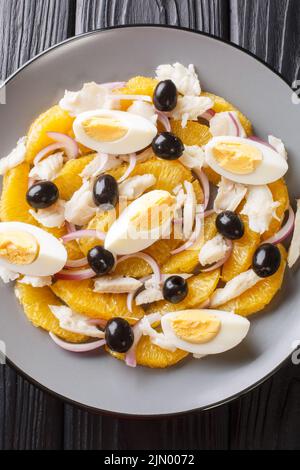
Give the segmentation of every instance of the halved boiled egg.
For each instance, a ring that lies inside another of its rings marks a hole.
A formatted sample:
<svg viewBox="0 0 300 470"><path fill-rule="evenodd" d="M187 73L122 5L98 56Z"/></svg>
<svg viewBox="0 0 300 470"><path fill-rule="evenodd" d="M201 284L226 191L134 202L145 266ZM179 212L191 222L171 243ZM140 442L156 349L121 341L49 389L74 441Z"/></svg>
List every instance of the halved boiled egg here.
<svg viewBox="0 0 300 470"><path fill-rule="evenodd" d="M164 315L161 320L162 331L166 338L166 340L178 348L191 353L199 355L205 355L222 353L235 347L244 339L248 332L251 323L245 318L232 313L216 310L200 309L196 310L187 310L170 313Z"/></svg>
<svg viewBox="0 0 300 470"><path fill-rule="evenodd" d="M288 165L285 159L273 149L261 143L244 138L228 136L220 136L211 139L205 148L205 158L206 162L215 172L232 181L250 185L261 185L273 182L284 176L288 169Z"/></svg>
<svg viewBox="0 0 300 470"><path fill-rule="evenodd" d="M101 110L85 112L79 115L74 122L73 127L75 136L77 141L87 147L96 151L115 155L133 153L141 150L150 145L157 133L157 128L151 121L141 116L127 112L111 110Z"/></svg>
<svg viewBox="0 0 300 470"><path fill-rule="evenodd" d="M4 222L0 224L0 265L12 272L33 276L51 276L62 270L67 260L67 252L63 244L57 238L45 231L32 225L18 222Z"/></svg>
<svg viewBox="0 0 300 470"><path fill-rule="evenodd" d="M123 211L118 219L113 224L106 235L105 242L105 248L117 255L127 255L141 251L152 245L156 241L169 233L176 206L176 198L167 191L161 190L155 190L147 193L137 199L133 202Z"/></svg>

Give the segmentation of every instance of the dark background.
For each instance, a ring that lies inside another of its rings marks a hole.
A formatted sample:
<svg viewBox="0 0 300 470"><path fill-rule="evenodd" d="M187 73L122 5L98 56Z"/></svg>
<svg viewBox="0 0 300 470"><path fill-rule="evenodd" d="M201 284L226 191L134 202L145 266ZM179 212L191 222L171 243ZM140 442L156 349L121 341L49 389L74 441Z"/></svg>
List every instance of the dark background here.
<svg viewBox="0 0 300 470"><path fill-rule="evenodd" d="M263 385L235 401L211 411L194 413L172 418L150 420L134 420L98 415L83 411L45 393L29 383L8 366L0 366L0 449L121 449L125 450L146 449L300 449L300 368L289 363ZM4 79L30 58L52 45L80 33L118 24L153 23L177 25L208 32L236 43L256 54L275 68L291 83L300 77L300 0L0 0L0 58L1 78Z"/></svg>

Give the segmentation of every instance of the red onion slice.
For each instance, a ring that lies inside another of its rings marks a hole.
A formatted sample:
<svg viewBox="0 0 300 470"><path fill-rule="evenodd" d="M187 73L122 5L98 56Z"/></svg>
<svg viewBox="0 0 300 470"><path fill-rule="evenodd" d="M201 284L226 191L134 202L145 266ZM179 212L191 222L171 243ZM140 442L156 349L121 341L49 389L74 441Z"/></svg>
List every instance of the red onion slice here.
<svg viewBox="0 0 300 470"><path fill-rule="evenodd" d="M62 133L56 132L48 132L47 135L62 146L62 148L64 148L68 160L75 159L78 157L79 153L79 147L77 143L74 139L67 135Z"/></svg>
<svg viewBox="0 0 300 470"><path fill-rule="evenodd" d="M137 155L134 153L130 155L130 157L129 164L124 174L118 181L119 184L126 180L130 175L133 171L136 165L137 161Z"/></svg>
<svg viewBox="0 0 300 470"><path fill-rule="evenodd" d="M143 260L149 264L153 271L157 284L160 284L161 280L161 273L160 268L157 262L149 255L145 253L141 252L137 253L135 253L130 255L124 256L120 258L117 261L115 266L128 259L135 258L143 259Z"/></svg>
<svg viewBox="0 0 300 470"><path fill-rule="evenodd" d="M79 280L77 281L83 280L90 279L96 276L96 272L91 269L88 269L75 271L67 270L63 269L63 270L56 274L55 277L56 279L65 280Z"/></svg>
<svg viewBox="0 0 300 470"><path fill-rule="evenodd" d="M36 156L33 163L36 165L44 158L57 150L61 150L62 149L62 145L58 143L54 143L41 150Z"/></svg>
<svg viewBox="0 0 300 470"><path fill-rule="evenodd" d="M139 342L143 335L143 334L140 329L140 322L138 322L133 328L134 338L134 342L132 346L128 352L126 353L125 360L126 365L130 367L136 367L137 363L136 362L136 349ZM151 325L161 320L161 315L157 313L152 314L146 317Z"/></svg>
<svg viewBox="0 0 300 470"><path fill-rule="evenodd" d="M263 243L267 243L276 244L280 243L283 241L293 232L295 219L295 215L293 210L290 205L288 210L289 212L288 218L284 226L273 236L263 242Z"/></svg>
<svg viewBox="0 0 300 470"><path fill-rule="evenodd" d="M63 349L70 352L79 353L83 353L92 351L97 349L105 345L107 341L103 340L95 341L90 343L78 344L69 343L64 341L59 338L54 334L51 331L49 334L51 338L54 342L56 344Z"/></svg>
<svg viewBox="0 0 300 470"><path fill-rule="evenodd" d="M253 141L256 142L257 142L270 148L277 153L278 153L277 151L272 145L258 137L253 135L253 136L248 137L248 139Z"/></svg>
<svg viewBox="0 0 300 470"><path fill-rule="evenodd" d="M195 225L195 229L191 236L189 240L181 246L175 250L171 251L171 255L174 255L186 250L194 246L198 240L201 234L202 222L203 214L197 214L195 219L196 221Z"/></svg>
<svg viewBox="0 0 300 470"><path fill-rule="evenodd" d="M94 325L100 327L101 329L105 329L105 328L107 324L107 320L101 319L95 318L97 319L92 319L88 320L88 323L92 325Z"/></svg>
<svg viewBox="0 0 300 470"><path fill-rule="evenodd" d="M77 230L79 231L75 231L63 236L61 239L63 243L66 243L73 240L84 238L97 238L101 240L105 240L106 233L95 230Z"/></svg>
<svg viewBox="0 0 300 470"><path fill-rule="evenodd" d="M201 269L201 272L209 272L219 268L220 267L228 260L232 253L233 248L233 244L231 240L227 240L228 243L230 247L228 251L224 257L220 260L209 267L210 268Z"/></svg>
<svg viewBox="0 0 300 470"><path fill-rule="evenodd" d="M205 111L200 117L208 121L209 121L214 117L216 113L213 109L208 109L210 110Z"/></svg>
<svg viewBox="0 0 300 470"><path fill-rule="evenodd" d="M210 197L210 184L208 179L206 175L201 169L195 168L194 167L193 171L195 175L199 181L202 187L204 195L204 199L203 210L204 212L207 208L209 203Z"/></svg>
<svg viewBox="0 0 300 470"><path fill-rule="evenodd" d="M113 94L109 96L112 99L121 100L140 101L152 102L152 100L150 96L144 95L129 95L123 94Z"/></svg>
<svg viewBox="0 0 300 470"><path fill-rule="evenodd" d="M67 221L65 223L68 234L75 232L76 232L76 228L74 224L72 224Z"/></svg>
<svg viewBox="0 0 300 470"><path fill-rule="evenodd" d="M88 261L86 257L83 257L85 258L74 260L68 260L65 266L65 268L78 268L83 267L88 265Z"/></svg>
<svg viewBox="0 0 300 470"><path fill-rule="evenodd" d="M240 137L240 128L238 123L233 113L231 112L228 113L235 127L236 131L236 136L239 137Z"/></svg>
<svg viewBox="0 0 300 470"><path fill-rule="evenodd" d="M160 111L156 110L156 113L158 117L158 121L162 124L167 132L171 132L171 125L169 120L165 113L164 113Z"/></svg>

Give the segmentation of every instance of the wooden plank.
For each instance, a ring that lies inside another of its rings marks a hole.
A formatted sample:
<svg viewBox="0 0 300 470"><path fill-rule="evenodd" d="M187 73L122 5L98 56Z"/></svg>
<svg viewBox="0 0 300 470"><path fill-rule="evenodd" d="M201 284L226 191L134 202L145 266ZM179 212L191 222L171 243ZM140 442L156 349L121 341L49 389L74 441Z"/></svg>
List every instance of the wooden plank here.
<svg viewBox="0 0 300 470"><path fill-rule="evenodd" d="M77 0L76 31L77 34L100 28L117 25L143 23L155 23L182 26L208 32L225 38L229 37L229 9L227 0L146 0Z"/></svg>
<svg viewBox="0 0 300 470"><path fill-rule="evenodd" d="M300 78L300 45L299 41L300 29L300 2L296 0L231 0L231 37L234 42L242 46L254 53L271 65L277 70L291 83L295 80Z"/></svg>
<svg viewBox="0 0 300 470"><path fill-rule="evenodd" d="M0 449L60 449L62 442L63 405L60 401L49 396L36 387L32 386L7 365L0 367ZM52 45L66 38L75 25L69 23L69 13L72 0L0 0L0 57L1 69L0 78L4 79L33 56Z"/></svg>

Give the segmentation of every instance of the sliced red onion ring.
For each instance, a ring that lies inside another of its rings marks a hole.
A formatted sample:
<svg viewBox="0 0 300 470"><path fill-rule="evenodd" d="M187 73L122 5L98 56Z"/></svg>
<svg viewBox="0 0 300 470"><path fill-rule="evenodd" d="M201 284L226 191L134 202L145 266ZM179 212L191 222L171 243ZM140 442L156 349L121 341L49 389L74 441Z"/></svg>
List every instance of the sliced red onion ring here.
<svg viewBox="0 0 300 470"><path fill-rule="evenodd" d="M162 124L167 132L171 132L171 125L169 120L165 113L164 113L160 111L156 110L156 113L158 117L158 121Z"/></svg>
<svg viewBox="0 0 300 470"><path fill-rule="evenodd" d="M201 169L195 168L194 167L193 172L199 181L202 187L204 195L204 199L203 210L205 211L207 208L209 203L210 197L210 186L209 181L206 175Z"/></svg>
<svg viewBox="0 0 300 470"><path fill-rule="evenodd" d="M237 120L232 112L230 112L228 113L235 127L236 131L236 136L239 137L240 137L240 128L238 123Z"/></svg>
<svg viewBox="0 0 300 470"><path fill-rule="evenodd" d="M75 232L76 232L76 228L74 224L72 224L67 221L65 223L67 230L68 234Z"/></svg>
<svg viewBox="0 0 300 470"><path fill-rule="evenodd" d="M212 209L205 211L203 215L204 215L204 218L209 217L211 215L215 213L216 212Z"/></svg>
<svg viewBox="0 0 300 470"><path fill-rule="evenodd" d="M78 157L79 153L79 147L77 143L74 139L67 135L62 133L56 132L48 132L47 135L62 146L64 149L67 156L68 160L75 159Z"/></svg>
<svg viewBox="0 0 300 470"><path fill-rule="evenodd" d="M132 292L128 293L127 298L127 307L131 314L132 312L133 314L133 301L135 297L142 288L143 287L139 287L138 289ZM150 276L146 276L146 277L140 279L140 282L144 283L144 282L150 278Z"/></svg>
<svg viewBox="0 0 300 470"><path fill-rule="evenodd" d="M277 151L272 145L258 137L253 135L253 136L248 137L248 139L253 141L256 142L257 142L266 146L270 148L276 152L277 153L278 153Z"/></svg>
<svg viewBox="0 0 300 470"><path fill-rule="evenodd" d="M92 269L88 269L75 271L67 270L63 269L63 270L56 274L55 277L56 279L65 280L83 280L90 279L96 276L96 273Z"/></svg>
<svg viewBox="0 0 300 470"><path fill-rule="evenodd" d="M140 322L138 322L133 328L134 338L134 342L132 346L128 352L126 353L125 360L126 365L130 367L136 367L137 363L136 362L136 349L139 342L143 335L140 328ZM157 313L152 314L146 317L151 325L155 323L161 319L161 315Z"/></svg>
<svg viewBox="0 0 300 470"><path fill-rule="evenodd" d="M152 100L150 96L144 95L139 95L131 94L133 95L119 94L113 94L109 96L112 99L121 100L140 101L152 102Z"/></svg>
<svg viewBox="0 0 300 470"><path fill-rule="evenodd" d="M196 220L195 224L195 228L189 240L181 246L171 252L171 256L181 252L186 250L194 246L198 240L201 234L201 231L203 214L197 214L195 220Z"/></svg>
<svg viewBox="0 0 300 470"><path fill-rule="evenodd" d="M147 254L142 252L138 252L130 255L124 256L120 258L117 261L115 267L122 262L128 259L135 258L143 259L143 260L149 264L153 271L157 284L160 284L161 280L161 272L158 263L151 256Z"/></svg>
<svg viewBox="0 0 300 470"><path fill-rule="evenodd" d="M201 115L200 117L208 121L209 121L214 117L216 113L213 109L210 109L208 110Z"/></svg>
<svg viewBox="0 0 300 470"><path fill-rule="evenodd" d="M125 86L126 84L126 82L106 82L108 83L104 83L100 85L107 88L110 90L116 89L117 88L121 88Z"/></svg>
<svg viewBox="0 0 300 470"><path fill-rule="evenodd" d="M129 164L124 174L118 181L118 183L121 183L127 179L133 171L136 165L137 161L137 155L134 153L130 155Z"/></svg>
<svg viewBox="0 0 300 470"><path fill-rule="evenodd" d="M289 212L288 218L284 226L273 236L263 242L263 243L267 243L276 244L280 243L283 241L293 232L295 219L295 215L293 210L290 205L288 210Z"/></svg>
<svg viewBox="0 0 300 470"><path fill-rule="evenodd" d="M71 268L78 268L83 267L88 265L88 261L86 257L83 257L85 258L74 260L68 260L65 266L66 269Z"/></svg>
<svg viewBox="0 0 300 470"><path fill-rule="evenodd" d="M222 266L228 260L232 253L233 248L233 244L231 240L227 240L228 244L230 247L225 256L220 260L209 267L204 269L201 269L201 272L209 272L214 270Z"/></svg>
<svg viewBox="0 0 300 470"><path fill-rule="evenodd" d="M37 165L41 160L55 151L58 150L62 149L62 145L58 143L54 143L41 150L36 156L34 160L34 165Z"/></svg>
<svg viewBox="0 0 300 470"><path fill-rule="evenodd" d="M79 231L75 231L63 236L61 239L63 243L66 243L73 240L84 238L88 238L92 237L93 238L97 238L101 240L105 240L106 233L95 230L77 230Z"/></svg>
<svg viewBox="0 0 300 470"><path fill-rule="evenodd" d="M105 329L105 328L107 324L107 320L102 319L98 318L100 319L95 318L97 319L92 319L88 320L88 322L89 324L97 326L101 328L101 329Z"/></svg>
<svg viewBox="0 0 300 470"><path fill-rule="evenodd" d="M61 348L70 352L79 353L89 352L97 349L105 345L107 341L103 340L95 341L90 343L78 344L69 343L64 341L59 338L54 334L51 331L49 334L52 340Z"/></svg>

